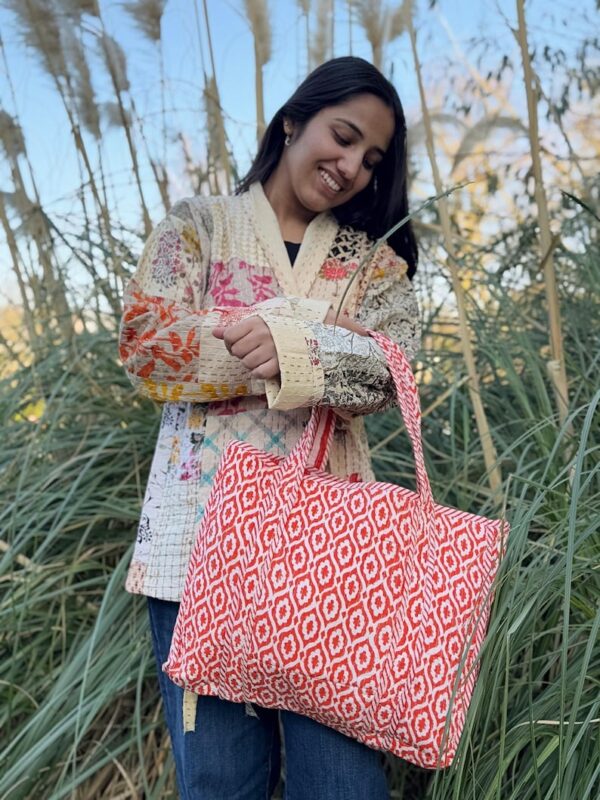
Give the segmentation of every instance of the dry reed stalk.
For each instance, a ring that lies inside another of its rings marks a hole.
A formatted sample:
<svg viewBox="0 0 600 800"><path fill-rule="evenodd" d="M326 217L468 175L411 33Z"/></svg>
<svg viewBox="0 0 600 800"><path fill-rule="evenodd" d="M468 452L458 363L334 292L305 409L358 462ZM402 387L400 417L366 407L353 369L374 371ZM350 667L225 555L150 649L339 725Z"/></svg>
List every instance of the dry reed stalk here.
<svg viewBox="0 0 600 800"><path fill-rule="evenodd" d="M468 389L475 416L491 490L495 494L500 492L502 483L501 473L487 418L481 398L479 381L466 311L465 296L456 265L456 255L454 247L446 197L439 200L439 213L443 231L444 245L448 256L447 263L457 304L461 346L469 378ZM433 132L427 104L418 53L415 30L411 14L407 14L406 18L414 64L419 90L423 121L426 133L426 143L429 160L431 165L436 193L441 195L443 188L435 153Z"/></svg>
<svg viewBox="0 0 600 800"><path fill-rule="evenodd" d="M355 4L357 11L359 22L363 29L371 47L373 64L380 70L382 66L382 62L385 28L387 23L388 9L383 4L382 0L355 0Z"/></svg>
<svg viewBox="0 0 600 800"><path fill-rule="evenodd" d="M192 155L188 139L181 132L177 135L181 146L185 164L185 173L190 180L195 194L201 194L202 186L206 180L208 183L208 173L196 163Z"/></svg>
<svg viewBox="0 0 600 800"><path fill-rule="evenodd" d="M228 194L231 190L231 167L228 150L226 144L226 135L216 71L210 22L206 0L203 0L203 10L213 79L212 88L212 92L214 99L213 113L219 118L218 127L220 132L219 137L220 160L226 177L226 182ZM205 92L209 80L205 74ZM199 36L200 52L202 53L201 37Z"/></svg>
<svg viewBox="0 0 600 800"><path fill-rule="evenodd" d="M495 85L489 80L482 77L478 72L467 60L462 52L454 35L446 20L440 15L440 21L447 32L456 51L467 66L471 74L482 89L481 99L485 103L486 93L491 95L505 107L515 116L517 112L513 109L509 99L499 83ZM549 109L553 116L554 121L562 136L569 153L569 163L574 164L579 173L583 187L589 197L591 193L590 180L583 167L579 156L572 145L571 139L565 128L562 115L557 112L555 104L544 94L541 86L537 83L537 89L543 97L547 100ZM507 16L498 8L502 17L518 43L519 39L518 31L514 30Z"/></svg>
<svg viewBox="0 0 600 800"><path fill-rule="evenodd" d="M82 14L87 14L91 16L97 16L97 9L96 0L58 0L58 4L62 7L62 12L67 16L73 17L76 21L80 22Z"/></svg>
<svg viewBox="0 0 600 800"><path fill-rule="evenodd" d="M152 172L155 178L159 191L165 212L168 212L171 207L171 203L169 193L169 186L168 173L166 168L164 165L157 162L148 155Z"/></svg>
<svg viewBox="0 0 600 800"><path fill-rule="evenodd" d="M518 114L511 102L502 84L482 76L475 66L471 63L462 49L452 29L443 15L439 14L440 23L446 32L451 42L455 52L480 90L480 100L485 110L486 118L496 118L501 126L510 127L519 132L529 132L518 118ZM575 165L580 175L582 184L587 195L591 194L589 179L573 146L569 135L565 129L562 116L555 112L555 108L550 100L546 98L554 120L562 136L569 153L569 163ZM497 111L493 111L489 108L488 97L492 97L498 106L506 112L502 114ZM513 30L509 19L502 11L498 9L507 26L511 29L518 43L518 32ZM539 83L536 88L543 94ZM513 199L507 196L507 200ZM509 203L509 207L515 204Z"/></svg>
<svg viewBox="0 0 600 800"><path fill-rule="evenodd" d="M403 2L392 11L391 10L387 39L387 42L390 42L397 38L406 31L409 16L411 12L411 0L403 0Z"/></svg>
<svg viewBox="0 0 600 800"><path fill-rule="evenodd" d="M221 174L225 175L226 186L228 194L231 190L231 180L229 158L227 151L225 130L222 111L218 103L218 91L214 75L209 78L205 76L205 86L203 92L206 119L208 152L207 166L208 174L213 176L215 189L215 193L221 193L218 178L218 165L221 165ZM227 155L224 163L223 154Z"/></svg>
<svg viewBox="0 0 600 800"><path fill-rule="evenodd" d="M540 152L535 79L528 50L527 31L523 0L517 0L518 33L517 37L521 51L524 74L529 123L529 135L538 219L540 231L540 245L550 329L550 340L552 359L547 362L547 370L555 394L560 422L564 423L568 414L569 404L568 384L564 360L561 326L560 307L553 258L553 241L546 195L544 186Z"/></svg>
<svg viewBox="0 0 600 800"><path fill-rule="evenodd" d="M167 125L166 114L166 86L164 62L164 54L161 39L161 23L166 5L166 0L129 0L123 4L124 10L129 14L141 33L153 43L158 49L161 95L162 145L163 143L162 165L155 162L148 150L148 158L164 205L167 211L170 206L166 168Z"/></svg>
<svg viewBox="0 0 600 800"><path fill-rule="evenodd" d="M69 342L73 335L73 328L70 309L67 299L64 282L57 278L57 268L53 260L54 248L46 217L41 209L38 196L34 202L28 196L18 159L26 150L25 141L20 127L10 115L0 108L0 146L4 151L14 186L14 193L2 193L4 203L12 206L22 219L20 230L34 242L43 274L45 292L48 299L43 305L47 314L51 315L64 339Z"/></svg>
<svg viewBox="0 0 600 800"><path fill-rule="evenodd" d="M30 183L34 198L35 220L34 229L41 228L45 237L51 239L48 219L43 212L41 200L31 161L19 126L7 113L0 111L0 137L4 146L17 192L25 195L25 183L20 169L18 157L27 165ZM73 17L76 22L80 22L82 12L90 13L94 0L59 0L63 15ZM105 235L107 236L111 252L109 256L109 274L118 275L122 268L119 260L115 257L116 243L113 238L110 224L107 225L107 215L100 215L105 221ZM89 108L96 108L86 62L82 68L87 71L86 88L82 81L79 85L80 90L86 93L86 97L80 101ZM11 78L9 66L1 37L0 48L5 69L5 75L14 107L17 108L17 98ZM101 155L99 151L98 160L101 179L102 198L102 210L108 207ZM61 281L57 282L52 278L47 285L52 286L51 296L60 291L65 292ZM82 187L80 195L87 227L89 218L85 205L85 193ZM64 311L68 306L65 295L56 307L62 306ZM69 317L63 312L61 315L65 320ZM53 251L52 243L49 251ZM76 56L81 59L81 53ZM98 139L98 151L100 146Z"/></svg>
<svg viewBox="0 0 600 800"><path fill-rule="evenodd" d="M141 204L145 235L149 236L152 229L152 223L145 200L139 169L137 153L132 133L129 117L126 112L123 100L123 95L129 88L129 82L127 76L125 55L119 44L106 33L102 17L98 15L102 29L99 39L107 68L114 90L121 123L129 151L135 180Z"/></svg>
<svg viewBox="0 0 600 800"><path fill-rule="evenodd" d="M260 143L266 127L265 121L264 106L263 67L271 59L272 43L272 38L267 0L244 0L244 6L247 18L252 32L254 45L255 71L256 112L257 122L257 139Z"/></svg>
<svg viewBox="0 0 600 800"><path fill-rule="evenodd" d="M16 110L18 108L17 97L11 75L4 45L1 34L0 37L0 52L2 56L2 60L4 65L4 79L9 89L10 94L13 106ZM29 177L38 205L41 205L37 185L34 174L33 167L23 140L23 144L22 148L17 155L21 155L24 158L28 168Z"/></svg>
<svg viewBox="0 0 600 800"><path fill-rule="evenodd" d="M392 10L384 0L350 0L349 6L356 9L359 22L364 31L372 50L372 59L374 64L378 69L382 70L384 49L386 44L401 35L405 29L408 10L408 4L404 2Z"/></svg>
<svg viewBox="0 0 600 800"><path fill-rule="evenodd" d="M13 270L15 274L23 308L25 323L27 330L30 345L35 358L36 353L38 349L38 337L35 328L33 315L27 294L27 285L22 273L20 265L20 258L17 243L8 218L3 198L0 195L0 222L3 227L9 252L11 259Z"/></svg>
<svg viewBox="0 0 600 800"><path fill-rule="evenodd" d="M165 212L169 212L171 205L168 190L168 175L165 166L154 160L148 141L146 137L142 120L137 110L134 98L131 95L129 99L131 112L130 115L125 108L124 110L130 126L137 125L137 130L144 146L145 154L156 182ZM121 113L121 109L117 103L105 103L105 110L111 124L120 127L122 118ZM166 132L163 139L166 143Z"/></svg>
<svg viewBox="0 0 600 800"><path fill-rule="evenodd" d="M71 83L72 91L72 97L78 117L84 127L96 141L100 140L101 136L98 106L96 102L89 68L81 41L76 35L74 28L70 25L61 25L60 31L61 43L64 54L73 79Z"/></svg>
<svg viewBox="0 0 600 800"><path fill-rule="evenodd" d="M304 18L305 28L306 47L307 59L307 72L309 72L311 68L310 57L310 20L311 0L297 0L297 4Z"/></svg>
<svg viewBox="0 0 600 800"><path fill-rule="evenodd" d="M352 13L354 4L352 0L346 0L347 13L348 25L348 54L353 56L353 15Z"/></svg>
<svg viewBox="0 0 600 800"><path fill-rule="evenodd" d="M314 68L324 62L328 57L330 53L330 42L327 33L330 28L329 19L331 8L329 0L318 0L316 12L316 32L312 39L312 43L309 47L308 52L308 59L310 67Z"/></svg>
<svg viewBox="0 0 600 800"><path fill-rule="evenodd" d="M61 40L61 26L55 8L42 0L27 0L23 3L18 0L7 0L6 4L19 20L23 37L26 43L34 49L52 80L65 109L77 151L84 165L93 198L104 225L105 234L110 237L111 226L107 207L102 201L96 184L95 177L73 105L74 89L69 70L62 51Z"/></svg>
<svg viewBox="0 0 600 800"><path fill-rule="evenodd" d="M166 0L126 0L122 4L124 11L129 14L136 25L143 34L153 42L159 43L161 38L161 22L166 4Z"/></svg>

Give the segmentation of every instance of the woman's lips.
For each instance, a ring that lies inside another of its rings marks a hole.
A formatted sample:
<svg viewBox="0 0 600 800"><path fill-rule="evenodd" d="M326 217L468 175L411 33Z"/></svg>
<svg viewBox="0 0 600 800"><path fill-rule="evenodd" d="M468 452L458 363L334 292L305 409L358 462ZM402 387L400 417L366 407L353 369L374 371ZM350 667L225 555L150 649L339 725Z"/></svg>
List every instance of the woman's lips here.
<svg viewBox="0 0 600 800"><path fill-rule="evenodd" d="M332 193L337 194L342 191L342 186L325 170L319 167L318 171L322 181L325 185Z"/></svg>

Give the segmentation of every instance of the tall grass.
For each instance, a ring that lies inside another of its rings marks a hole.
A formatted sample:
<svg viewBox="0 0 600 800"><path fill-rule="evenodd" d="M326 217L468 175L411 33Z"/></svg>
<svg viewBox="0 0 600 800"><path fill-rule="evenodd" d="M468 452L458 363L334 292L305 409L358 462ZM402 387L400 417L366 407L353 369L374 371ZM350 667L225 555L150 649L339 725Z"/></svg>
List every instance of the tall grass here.
<svg viewBox="0 0 600 800"><path fill-rule="evenodd" d="M155 783L163 758L143 760L143 747L156 712L156 698L151 694L135 704L149 657L145 642L143 609L122 591L123 577L157 420L154 407L134 400L115 358L113 331L79 335L73 344L52 349L45 359L4 381L1 408L5 438L1 466L4 499L0 524L5 552L0 564L3 585L2 620L2 730L10 734L3 741L0 797L30 797L67 796L71 784L95 785L104 767L105 782L119 773L120 754L135 747L137 768L129 757L121 767L132 785L145 785L139 775L146 772Z"/></svg>

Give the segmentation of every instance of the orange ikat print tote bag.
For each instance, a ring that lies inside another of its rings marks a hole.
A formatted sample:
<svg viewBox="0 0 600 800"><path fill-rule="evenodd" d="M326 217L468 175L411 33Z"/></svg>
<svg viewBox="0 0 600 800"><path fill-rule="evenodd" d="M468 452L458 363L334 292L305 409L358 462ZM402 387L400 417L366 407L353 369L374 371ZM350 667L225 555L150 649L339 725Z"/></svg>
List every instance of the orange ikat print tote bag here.
<svg viewBox="0 0 600 800"><path fill-rule="evenodd" d="M225 449L198 531L171 648L164 670L175 683L194 693L289 710L308 716L372 747L388 751L424 767L448 766L453 761L476 679L478 656L487 628L494 580L503 548L506 523L434 504L423 458L418 390L409 364L400 347L381 334L371 333L386 357L397 391L397 398L412 445L416 465L417 492L381 482L349 482L307 465L322 414L333 420L333 412L315 408L298 444L287 458L277 457L235 440Z"/></svg>

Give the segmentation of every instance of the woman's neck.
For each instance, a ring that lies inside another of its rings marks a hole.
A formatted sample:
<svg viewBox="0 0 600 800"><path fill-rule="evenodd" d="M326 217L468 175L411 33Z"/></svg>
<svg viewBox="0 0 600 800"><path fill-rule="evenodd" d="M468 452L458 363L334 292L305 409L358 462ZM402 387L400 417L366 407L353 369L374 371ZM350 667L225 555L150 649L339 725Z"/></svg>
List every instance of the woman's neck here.
<svg viewBox="0 0 600 800"><path fill-rule="evenodd" d="M316 214L307 210L299 205L294 195L288 178L284 175L280 163L263 186L264 192L277 218L282 236L285 241L301 242L307 227Z"/></svg>

